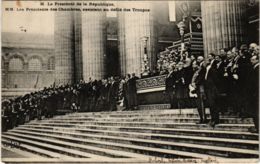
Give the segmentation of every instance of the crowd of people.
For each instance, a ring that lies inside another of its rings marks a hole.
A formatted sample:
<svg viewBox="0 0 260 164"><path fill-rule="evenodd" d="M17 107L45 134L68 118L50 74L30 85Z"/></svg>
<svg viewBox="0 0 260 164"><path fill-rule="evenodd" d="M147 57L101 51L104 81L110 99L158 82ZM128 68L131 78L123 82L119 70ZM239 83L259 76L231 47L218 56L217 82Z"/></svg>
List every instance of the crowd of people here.
<svg viewBox="0 0 260 164"><path fill-rule="evenodd" d="M219 54L209 53L206 58L199 56L195 57L191 56L187 53L183 53L183 56L173 57L174 58L168 66L168 70L162 70L163 74L167 74L166 81L166 92L171 103L172 108L176 107L176 101L178 107L182 108L187 98L195 97L196 101L196 106L197 106L200 118L199 124L207 123L213 127L217 124L219 124L219 112L228 112L239 115L242 118L253 117L255 128L248 129L253 132L258 132L258 89L259 77L258 73L259 69L259 45L253 43L248 46L246 45L241 45L240 49L233 47L231 50L221 49ZM206 117L205 106L208 106L210 110L211 120Z"/></svg>
<svg viewBox="0 0 260 164"><path fill-rule="evenodd" d="M198 109L200 119L199 124L207 123L213 127L219 123L219 112L225 112L238 113L242 118L253 117L255 128L249 130L253 132L258 132L258 89L259 77L258 73L259 67L259 46L255 43L248 46L243 44L239 49L235 47L229 50L225 49L221 49L219 54L209 53L207 57L190 55L187 50L186 52L171 51L161 54L157 62L158 75L166 75L165 84L166 88L165 92L168 98L172 108L183 108L190 107L191 100L195 100L195 104ZM90 78L88 82L82 81L72 85L52 86L39 91L2 102L2 132L35 119L50 118L60 113L73 112L83 112L116 111L120 105L125 110L134 110L138 107L136 81L139 78L133 73L132 75L128 74L124 77L111 77L100 80L93 80ZM211 121L206 117L205 106L210 108Z"/></svg>
<svg viewBox="0 0 260 164"><path fill-rule="evenodd" d="M58 114L73 112L88 112L109 111L113 111L117 110L117 102L122 102L121 106L124 106L125 110L132 110L137 109L136 80L137 78L134 73L132 75L128 74L125 78L111 77L105 79L99 80L93 80L90 78L88 82L82 81L76 84L71 85L53 86L46 88L42 90L27 94L23 96L18 97L14 99L10 99L2 102L2 132L13 128L35 119L40 120L44 118L50 118Z"/></svg>

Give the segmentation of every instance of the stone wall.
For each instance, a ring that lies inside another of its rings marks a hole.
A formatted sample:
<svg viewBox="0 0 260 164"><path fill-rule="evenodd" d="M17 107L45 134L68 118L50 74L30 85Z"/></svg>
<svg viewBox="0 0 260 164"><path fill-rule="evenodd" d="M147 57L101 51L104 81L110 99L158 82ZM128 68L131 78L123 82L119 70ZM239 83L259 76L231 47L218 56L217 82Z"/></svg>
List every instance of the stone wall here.
<svg viewBox="0 0 260 164"><path fill-rule="evenodd" d="M16 48L12 47L8 48L3 46L2 51L2 88L41 88L52 85L54 81L54 66L53 62L55 62L54 54L53 49L47 49L25 48Z"/></svg>

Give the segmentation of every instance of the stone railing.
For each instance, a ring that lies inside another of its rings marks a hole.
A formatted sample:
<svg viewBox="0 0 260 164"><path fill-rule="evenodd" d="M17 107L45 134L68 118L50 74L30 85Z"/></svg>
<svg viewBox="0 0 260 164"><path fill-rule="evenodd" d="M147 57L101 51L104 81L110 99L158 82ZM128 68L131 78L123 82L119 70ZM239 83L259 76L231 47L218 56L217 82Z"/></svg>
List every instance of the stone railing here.
<svg viewBox="0 0 260 164"><path fill-rule="evenodd" d="M137 80L136 85L137 89L137 93L149 92L164 90L165 88L165 81L166 75L160 75L162 76L158 76L146 78Z"/></svg>

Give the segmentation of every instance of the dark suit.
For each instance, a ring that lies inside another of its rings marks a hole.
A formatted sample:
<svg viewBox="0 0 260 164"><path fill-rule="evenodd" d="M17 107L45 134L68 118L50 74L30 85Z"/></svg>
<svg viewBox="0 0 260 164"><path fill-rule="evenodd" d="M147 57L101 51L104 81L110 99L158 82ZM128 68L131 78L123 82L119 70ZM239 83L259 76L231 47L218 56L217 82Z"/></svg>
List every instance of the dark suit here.
<svg viewBox="0 0 260 164"><path fill-rule="evenodd" d="M238 66L237 71L238 78L237 83L238 91L237 89L238 98L238 102L237 102L239 107L239 111L242 116L244 116L248 110L247 108L246 110L247 105L245 104L249 103L246 101L247 93L246 88L248 77L249 71L251 66L249 58L246 56L240 56L237 61Z"/></svg>
<svg viewBox="0 0 260 164"><path fill-rule="evenodd" d="M100 97L98 102L99 106L99 111L107 111L108 109L109 102L108 104L109 96L109 92L110 84L104 84L106 85L102 85L100 91L101 91L100 93Z"/></svg>
<svg viewBox="0 0 260 164"><path fill-rule="evenodd" d="M127 110L129 108L128 104L127 95L127 82L124 82L123 84L122 95L124 99L124 102L123 103Z"/></svg>
<svg viewBox="0 0 260 164"><path fill-rule="evenodd" d="M176 75L175 77L176 73L177 72L170 72L166 77L165 84L166 88L165 88L167 96L170 102L171 106L171 108L174 108L174 102L175 104L174 99L175 95L174 91L175 87Z"/></svg>
<svg viewBox="0 0 260 164"><path fill-rule="evenodd" d="M136 107L138 105L137 100L137 95L136 80L139 78L137 77L134 77L130 78L127 82L127 97L128 103L130 110L132 107L132 109Z"/></svg>
<svg viewBox="0 0 260 164"><path fill-rule="evenodd" d="M109 111L115 111L117 110L116 105L117 98L118 94L119 84L118 82L113 82L110 86L108 95L109 101Z"/></svg>
<svg viewBox="0 0 260 164"><path fill-rule="evenodd" d="M196 102L198 111L200 118L200 122L202 123L206 123L207 119L205 111L204 98L205 100L205 92L204 88L205 78L206 69L201 63L200 69L195 72L192 78L192 83L196 85L195 86L196 90L195 91L197 95L197 99Z"/></svg>
<svg viewBox="0 0 260 164"><path fill-rule="evenodd" d="M248 94L247 99L249 103L248 103L249 105L250 113L253 118L254 123L257 130L259 129L259 91L259 64L256 64L251 70L249 74L249 79L247 81L247 90Z"/></svg>
<svg viewBox="0 0 260 164"><path fill-rule="evenodd" d="M227 62L226 60L222 61L221 60L218 64L217 62L217 78L216 85L219 93L218 96L218 107L220 107L220 110L224 112L225 110L226 112L227 108L228 101L225 100L227 100L228 86L228 76L224 76L226 72Z"/></svg>
<svg viewBox="0 0 260 164"><path fill-rule="evenodd" d="M211 118L211 122L215 124L219 123L219 110L217 106L217 98L219 93L218 92L217 86L216 84L218 79L217 78L217 63L215 60L211 62L210 67L207 72L207 67L209 66L206 67L205 82L205 92L207 100L209 105Z"/></svg>

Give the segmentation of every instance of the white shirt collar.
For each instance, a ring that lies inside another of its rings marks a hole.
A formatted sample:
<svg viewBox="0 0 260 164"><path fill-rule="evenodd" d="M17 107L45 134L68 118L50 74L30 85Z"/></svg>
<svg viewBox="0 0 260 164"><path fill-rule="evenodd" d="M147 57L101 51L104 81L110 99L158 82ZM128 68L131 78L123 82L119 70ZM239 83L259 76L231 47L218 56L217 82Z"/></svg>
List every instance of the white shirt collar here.
<svg viewBox="0 0 260 164"><path fill-rule="evenodd" d="M254 65L254 69L255 68L260 65L259 64L259 63L258 63Z"/></svg>

